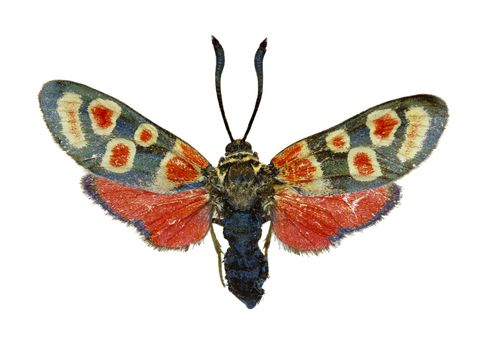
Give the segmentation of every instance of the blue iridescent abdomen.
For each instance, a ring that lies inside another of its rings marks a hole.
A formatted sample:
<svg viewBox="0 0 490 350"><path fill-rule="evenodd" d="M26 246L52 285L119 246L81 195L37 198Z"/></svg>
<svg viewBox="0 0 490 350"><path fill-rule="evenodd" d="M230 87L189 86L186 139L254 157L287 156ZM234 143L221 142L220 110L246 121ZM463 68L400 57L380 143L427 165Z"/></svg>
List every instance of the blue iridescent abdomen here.
<svg viewBox="0 0 490 350"><path fill-rule="evenodd" d="M258 214L252 210L246 211L233 211L225 217L223 222L224 230L223 229L224 237L229 241L229 248L226 253L224 259L225 272L229 290L249 308L255 307L264 293L262 286L268 276L268 267L267 258L261 251L258 246L261 235L261 220Z"/></svg>

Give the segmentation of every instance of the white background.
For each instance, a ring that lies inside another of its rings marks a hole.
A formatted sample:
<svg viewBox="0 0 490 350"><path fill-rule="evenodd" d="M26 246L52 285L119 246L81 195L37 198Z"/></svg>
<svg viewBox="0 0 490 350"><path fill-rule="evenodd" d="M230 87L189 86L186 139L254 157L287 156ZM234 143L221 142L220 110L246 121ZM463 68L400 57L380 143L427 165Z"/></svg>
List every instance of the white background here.
<svg viewBox="0 0 490 350"><path fill-rule="evenodd" d="M1 197L0 272L0 349L247 349L256 348L291 349L490 349L488 181L490 27L485 2L387 1L302 2L282 1L182 1L178 2L120 1L43 1L3 2L0 6ZM227 65L223 75L224 103L235 135L243 133L255 101L256 89L253 55L260 41L267 36L270 42L265 60L264 99L249 139L265 163L289 143L329 127L372 106L394 98L420 93L431 93L446 99L450 109L450 123L431 159L398 183L404 188L402 203L382 223L344 240L339 248L318 256L296 256L281 249L274 240L270 252L270 279L265 283L266 294L260 304L251 311L219 285L215 254L209 236L201 245L183 253L154 251L140 240L135 230L110 218L82 194L78 181L84 173L52 140L38 109L37 94L45 80L66 79L83 83L121 99L152 120L191 143L216 165L228 140L219 115L214 88L214 54L210 41L211 33L218 37L226 50Z"/></svg>

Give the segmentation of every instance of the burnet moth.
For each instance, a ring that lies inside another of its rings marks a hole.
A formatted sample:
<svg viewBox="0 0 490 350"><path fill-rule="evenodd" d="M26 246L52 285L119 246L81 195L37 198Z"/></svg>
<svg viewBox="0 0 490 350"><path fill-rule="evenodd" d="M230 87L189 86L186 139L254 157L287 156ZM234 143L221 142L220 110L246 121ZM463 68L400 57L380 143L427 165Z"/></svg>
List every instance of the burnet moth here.
<svg viewBox="0 0 490 350"><path fill-rule="evenodd" d="M362 229L378 221L392 209L400 198L400 187L393 182L408 173L426 159L435 147L446 125L448 113L445 101L430 95L417 95L393 100L371 108L335 126L291 144L272 158L270 164L263 164L246 140L260 104L263 87L263 63L267 41L261 43L255 55L255 68L258 80L258 93L254 110L243 137L236 139L232 136L224 111L220 83L225 61L223 48L213 36L212 41L216 56L216 91L221 113L230 141L217 167L212 166L200 153L186 142L141 115L120 101L87 86L68 81L50 81L44 85L39 95L40 106L46 123L55 140L72 158L90 172L81 180L85 192L109 213L119 219L134 225L148 243L158 249L185 249L204 239L209 231L217 254L221 281L240 300L249 308L255 307L264 293L262 286L268 277L267 251L273 234L289 250L296 253L319 253L335 245L348 233ZM222 250L211 224L221 225L229 247L222 261ZM262 251L259 247L263 223L271 222Z"/></svg>

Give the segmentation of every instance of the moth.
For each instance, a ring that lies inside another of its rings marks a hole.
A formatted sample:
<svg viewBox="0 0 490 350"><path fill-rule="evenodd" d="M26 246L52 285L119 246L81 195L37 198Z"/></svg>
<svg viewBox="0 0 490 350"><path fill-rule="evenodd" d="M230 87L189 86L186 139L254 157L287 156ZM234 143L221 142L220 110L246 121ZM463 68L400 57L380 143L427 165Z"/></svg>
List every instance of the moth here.
<svg viewBox="0 0 490 350"><path fill-rule="evenodd" d="M134 226L148 243L155 248L186 250L191 245L202 241L209 232L217 254L220 277L223 285L249 308L255 307L264 294L263 285L268 277L268 249L273 235L289 250L296 253L318 253L337 245L340 240L348 234L376 223L393 208L400 198L400 187L393 182L408 173L426 159L435 147L447 123L448 111L444 101L432 95L417 95L389 101L369 109L335 126L291 144L276 155L269 164L263 164L247 139L261 101L263 88L263 61L266 51L267 39L260 44L254 61L258 82L258 92L254 110L243 137L236 139L232 136L225 114L221 92L221 77L225 62L224 51L217 39L212 37L216 58L215 84L220 111L230 141L216 167L185 141L157 125L117 99L84 85L68 81L50 81L44 85L39 95L40 106L46 123L56 142L79 164L90 172L81 181L87 195L113 216ZM213 224L221 225L229 247L222 259L222 250L213 228ZM262 251L259 247L263 223L271 222Z"/></svg>

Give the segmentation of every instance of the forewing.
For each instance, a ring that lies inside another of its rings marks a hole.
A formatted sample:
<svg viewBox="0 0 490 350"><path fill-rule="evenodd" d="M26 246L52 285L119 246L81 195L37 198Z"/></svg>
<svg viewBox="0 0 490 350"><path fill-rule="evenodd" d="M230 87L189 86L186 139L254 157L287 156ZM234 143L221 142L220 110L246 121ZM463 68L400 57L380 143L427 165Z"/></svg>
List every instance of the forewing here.
<svg viewBox="0 0 490 350"><path fill-rule="evenodd" d="M301 194L316 196L333 195L365 190L385 185L405 175L427 158L435 147L447 123L448 113L446 103L437 97L429 95L418 95L394 100L374 107L334 127L299 141L286 148L272 159L271 166L276 174L276 180L280 185L277 191L284 187L290 188Z"/></svg>
<svg viewBox="0 0 490 350"><path fill-rule="evenodd" d="M209 194L205 188L190 189L171 194L161 194L125 186L102 177L88 175L83 178L82 183L86 193L112 215L118 219L131 224L136 227L148 243L158 248L175 249L186 249L191 244L197 243L203 239L208 231L211 223L212 208L209 199Z"/></svg>
<svg viewBox="0 0 490 350"><path fill-rule="evenodd" d="M206 182L203 170L210 166L209 162L192 147L174 135L158 126L118 100L91 88L77 83L66 81L51 81L44 85L39 95L40 105L47 125L57 143L77 162L92 173L131 187L135 187L158 193L170 193L203 186Z"/></svg>
<svg viewBox="0 0 490 350"><path fill-rule="evenodd" d="M277 193L274 199L275 203L271 215L271 223L276 236L289 249L295 252L319 252L328 248L336 243L347 234L373 224L381 219L395 206L400 196L400 189L395 183L380 187L346 194L327 196L309 196L299 195L296 191L285 189Z"/></svg>

